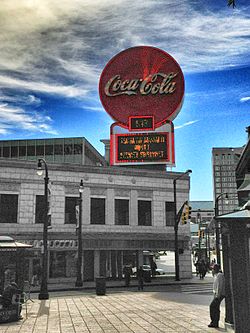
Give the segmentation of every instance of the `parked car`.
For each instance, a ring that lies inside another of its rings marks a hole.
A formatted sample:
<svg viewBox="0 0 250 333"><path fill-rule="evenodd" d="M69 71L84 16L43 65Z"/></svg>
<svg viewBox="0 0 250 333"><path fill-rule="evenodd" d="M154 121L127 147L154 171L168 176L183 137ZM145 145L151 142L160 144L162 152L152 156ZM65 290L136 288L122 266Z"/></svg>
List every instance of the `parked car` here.
<svg viewBox="0 0 250 333"><path fill-rule="evenodd" d="M165 275L166 273L163 269L159 268L157 268L155 272L156 275Z"/></svg>

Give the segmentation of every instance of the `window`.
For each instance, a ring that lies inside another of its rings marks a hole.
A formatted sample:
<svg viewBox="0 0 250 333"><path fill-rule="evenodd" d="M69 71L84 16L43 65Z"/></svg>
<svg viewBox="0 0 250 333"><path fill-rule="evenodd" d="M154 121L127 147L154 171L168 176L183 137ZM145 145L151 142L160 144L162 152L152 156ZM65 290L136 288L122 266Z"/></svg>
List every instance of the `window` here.
<svg viewBox="0 0 250 333"><path fill-rule="evenodd" d="M166 226L174 226L175 224L175 207L174 202L165 202L165 206L166 222Z"/></svg>
<svg viewBox="0 0 250 333"><path fill-rule="evenodd" d="M18 195L14 194L0 194L0 223L17 223L18 205Z"/></svg>
<svg viewBox="0 0 250 333"><path fill-rule="evenodd" d="M76 216L76 207L78 204L78 198L76 197L66 197L65 200L65 224L75 224L77 223Z"/></svg>
<svg viewBox="0 0 250 333"><path fill-rule="evenodd" d="M52 144L48 145L50 144L46 144L45 147L45 155L53 155L53 145Z"/></svg>
<svg viewBox="0 0 250 333"><path fill-rule="evenodd" d="M151 201L138 200L138 225L145 226L150 226L152 225L151 216Z"/></svg>
<svg viewBox="0 0 250 333"><path fill-rule="evenodd" d="M46 205L45 196L43 195L37 195L36 198L35 219L35 223L44 223L44 221L46 217Z"/></svg>
<svg viewBox="0 0 250 333"><path fill-rule="evenodd" d="M18 147L16 146L12 146L11 149L11 157L13 158L18 157Z"/></svg>
<svg viewBox="0 0 250 333"><path fill-rule="evenodd" d="M35 146L34 145L32 146L28 146L27 149L27 156L35 156Z"/></svg>
<svg viewBox="0 0 250 333"><path fill-rule="evenodd" d="M129 200L125 199L115 199L115 224L118 225L129 225Z"/></svg>
<svg viewBox="0 0 250 333"><path fill-rule="evenodd" d="M103 198L91 198L91 209L90 216L91 224L105 224L105 199Z"/></svg>
<svg viewBox="0 0 250 333"><path fill-rule="evenodd" d="M57 143L56 145L55 143L54 150L55 155L63 155L63 144Z"/></svg>
<svg viewBox="0 0 250 333"><path fill-rule="evenodd" d="M36 155L39 156L44 156L44 144L37 144L36 147Z"/></svg>
<svg viewBox="0 0 250 333"><path fill-rule="evenodd" d="M8 157L6 158L10 157L10 147L3 147L3 157Z"/></svg>
<svg viewBox="0 0 250 333"><path fill-rule="evenodd" d="M20 145L19 148L19 157L27 156L26 155L26 145Z"/></svg>
<svg viewBox="0 0 250 333"><path fill-rule="evenodd" d="M49 264L50 262L49 273L49 277L53 278L66 277L66 252L64 251L57 252L53 251L54 252L50 252L50 259Z"/></svg>

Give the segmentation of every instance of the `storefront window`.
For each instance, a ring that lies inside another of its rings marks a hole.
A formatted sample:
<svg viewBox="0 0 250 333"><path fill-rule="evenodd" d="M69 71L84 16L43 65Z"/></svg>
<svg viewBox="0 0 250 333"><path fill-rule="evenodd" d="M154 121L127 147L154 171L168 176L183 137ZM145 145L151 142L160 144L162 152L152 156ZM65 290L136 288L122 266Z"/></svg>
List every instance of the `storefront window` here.
<svg viewBox="0 0 250 333"><path fill-rule="evenodd" d="M57 251L59 252L54 251L52 252L50 252L50 261L49 274L50 278L53 278L66 277L66 252L64 251Z"/></svg>

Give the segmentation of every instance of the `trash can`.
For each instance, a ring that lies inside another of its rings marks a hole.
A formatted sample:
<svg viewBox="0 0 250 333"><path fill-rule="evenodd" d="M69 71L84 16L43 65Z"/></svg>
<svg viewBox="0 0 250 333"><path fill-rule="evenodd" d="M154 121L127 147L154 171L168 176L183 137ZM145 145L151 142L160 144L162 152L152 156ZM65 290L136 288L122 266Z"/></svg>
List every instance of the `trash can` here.
<svg viewBox="0 0 250 333"><path fill-rule="evenodd" d="M143 273L144 281L147 282L151 282L151 271L149 270L144 270Z"/></svg>
<svg viewBox="0 0 250 333"><path fill-rule="evenodd" d="M96 279L96 295L105 295L106 291L106 278L104 277L99 277L97 278Z"/></svg>

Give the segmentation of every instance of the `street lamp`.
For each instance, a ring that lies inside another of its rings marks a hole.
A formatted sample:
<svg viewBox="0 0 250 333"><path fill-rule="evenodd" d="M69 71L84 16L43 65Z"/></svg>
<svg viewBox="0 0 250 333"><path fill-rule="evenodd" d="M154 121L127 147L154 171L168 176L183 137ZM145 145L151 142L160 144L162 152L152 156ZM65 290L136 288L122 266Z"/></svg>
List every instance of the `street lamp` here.
<svg viewBox="0 0 250 333"><path fill-rule="evenodd" d="M44 164L45 173L44 182L44 187L45 209L45 217L43 225L43 246L42 267L42 277L40 291L38 297L40 300L44 300L49 299L49 296L47 287L48 277L47 273L48 265L48 250L47 246L48 230L48 218L49 220L48 211L48 182L49 184L48 170L46 162L43 158L39 158L38 160L37 169L37 174L42 177L43 173L42 164Z"/></svg>
<svg viewBox="0 0 250 333"><path fill-rule="evenodd" d="M77 287L81 287L83 286L82 275L82 194L84 190L83 181L83 180L80 181L79 192L79 212L78 231L78 249L77 268L77 277L75 285Z"/></svg>
<svg viewBox="0 0 250 333"><path fill-rule="evenodd" d="M215 223L216 241L216 250L217 264L220 265L221 265L220 250L220 239L219 222L217 221L217 217L219 214L219 209L218 205L219 199L223 197L225 194L225 199L228 200L228 194L226 193L222 193L216 197L215 204L215 209L214 207L215 215Z"/></svg>
<svg viewBox="0 0 250 333"><path fill-rule="evenodd" d="M198 260L202 259L201 258L201 218L200 209L198 209L197 215L198 231Z"/></svg>
<svg viewBox="0 0 250 333"><path fill-rule="evenodd" d="M192 170L187 170L186 172L177 177L173 180L174 196L174 206L175 222L174 226L175 238L175 279L176 281L180 281L179 270L179 256L178 237L178 225L179 221L178 220L177 207L176 188L176 181L184 176L184 175L192 173Z"/></svg>

